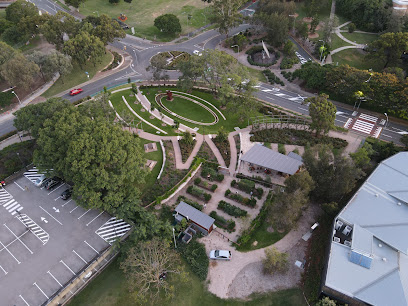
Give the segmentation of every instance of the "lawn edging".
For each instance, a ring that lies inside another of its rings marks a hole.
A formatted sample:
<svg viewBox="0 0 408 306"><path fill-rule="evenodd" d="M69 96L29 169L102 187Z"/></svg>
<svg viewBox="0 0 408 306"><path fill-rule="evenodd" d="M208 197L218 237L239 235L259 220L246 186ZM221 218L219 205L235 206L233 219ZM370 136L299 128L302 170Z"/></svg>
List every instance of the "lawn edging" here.
<svg viewBox="0 0 408 306"><path fill-rule="evenodd" d="M160 138L160 142L159 140L162 150L163 157L163 161L162 164L161 169L157 177L157 180L159 180L164 170L166 160L166 156L165 149L163 143L163 142Z"/></svg>

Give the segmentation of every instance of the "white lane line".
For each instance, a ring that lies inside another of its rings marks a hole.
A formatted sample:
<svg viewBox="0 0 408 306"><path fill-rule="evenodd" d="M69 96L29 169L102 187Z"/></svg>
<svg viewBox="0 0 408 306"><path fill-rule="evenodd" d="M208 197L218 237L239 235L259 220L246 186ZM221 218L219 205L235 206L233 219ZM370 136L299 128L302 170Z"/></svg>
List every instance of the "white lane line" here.
<svg viewBox="0 0 408 306"><path fill-rule="evenodd" d="M69 200L65 203L61 206L63 207L68 204L68 203L72 201L72 199Z"/></svg>
<svg viewBox="0 0 408 306"><path fill-rule="evenodd" d="M21 263L7 248L0 240L0 244L4 247L2 248L5 249L17 262L19 264Z"/></svg>
<svg viewBox="0 0 408 306"><path fill-rule="evenodd" d="M66 184L64 183L62 184L56 188L54 189L50 192L47 194L49 195L60 188Z"/></svg>
<svg viewBox="0 0 408 306"><path fill-rule="evenodd" d="M62 261L64 260L60 260L61 263L69 270L70 270L70 272L74 275L76 275L74 271L65 264L66 263Z"/></svg>
<svg viewBox="0 0 408 306"><path fill-rule="evenodd" d="M85 243L98 254L100 254L96 249L91 246L88 242L84 241L84 243Z"/></svg>
<svg viewBox="0 0 408 306"><path fill-rule="evenodd" d="M392 138L392 136L387 135L383 133L380 135L387 137Z"/></svg>
<svg viewBox="0 0 408 306"><path fill-rule="evenodd" d="M76 206L75 208L70 211L70 213L71 213L80 206Z"/></svg>
<svg viewBox="0 0 408 306"><path fill-rule="evenodd" d="M44 292L36 283L35 281L33 284L34 285L35 285L48 300L49 298Z"/></svg>
<svg viewBox="0 0 408 306"><path fill-rule="evenodd" d="M54 275L52 275L50 271L47 271L48 274L62 287L64 286L56 279Z"/></svg>
<svg viewBox="0 0 408 306"><path fill-rule="evenodd" d="M19 237L16 236L18 235L14 235L16 234L5 224L3 224L14 236L17 240L18 239L18 242L19 240L21 244L32 254L33 254L32 250L23 242L21 241Z"/></svg>
<svg viewBox="0 0 408 306"><path fill-rule="evenodd" d="M61 225L64 225L52 215L43 208L41 207L43 206L39 206L39 208L40 208L51 217L57 222Z"/></svg>
<svg viewBox="0 0 408 306"><path fill-rule="evenodd" d="M27 306L30 306L26 300L21 296L23 295L19 295L20 298L24 301Z"/></svg>
<svg viewBox="0 0 408 306"><path fill-rule="evenodd" d="M89 263L81 257L74 249L73 251L85 264Z"/></svg>
<svg viewBox="0 0 408 306"><path fill-rule="evenodd" d="M88 225L90 224L95 220L101 215L103 214L103 211L99 214L89 222L86 224L86 226L90 226Z"/></svg>
<svg viewBox="0 0 408 306"><path fill-rule="evenodd" d="M5 274L6 275L9 273L6 271L5 270L0 264L0 268ZM98 254L99 254L99 253L98 252Z"/></svg>
<svg viewBox="0 0 408 306"><path fill-rule="evenodd" d="M309 110L304 108L298 107L300 109L304 111L309 111Z"/></svg>
<svg viewBox="0 0 408 306"><path fill-rule="evenodd" d="M26 190L18 184L19 183L14 182L14 184L15 184L22 190Z"/></svg>
<svg viewBox="0 0 408 306"><path fill-rule="evenodd" d="M81 218L91 210L89 209L79 217L77 219L79 220Z"/></svg>
<svg viewBox="0 0 408 306"><path fill-rule="evenodd" d="M55 201L61 198L61 196L58 196L58 197L53 200Z"/></svg>

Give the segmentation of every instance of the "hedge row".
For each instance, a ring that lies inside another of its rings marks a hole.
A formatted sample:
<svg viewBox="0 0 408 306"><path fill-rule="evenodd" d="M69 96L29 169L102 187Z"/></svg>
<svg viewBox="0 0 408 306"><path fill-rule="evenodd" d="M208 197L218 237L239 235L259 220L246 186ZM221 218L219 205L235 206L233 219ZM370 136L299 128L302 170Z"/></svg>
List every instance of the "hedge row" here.
<svg viewBox="0 0 408 306"><path fill-rule="evenodd" d="M233 187L241 190L258 198L259 199L261 199L263 194L263 189L261 188L255 188L255 182L251 180L243 179L242 179L239 181L234 180L231 182L231 186Z"/></svg>
<svg viewBox="0 0 408 306"><path fill-rule="evenodd" d="M253 175L252 177L239 173L237 173L236 176L237 178L251 180L266 187L271 188L275 185L271 182L271 179L268 175L265 180L263 177L259 176L255 176Z"/></svg>
<svg viewBox="0 0 408 306"><path fill-rule="evenodd" d="M201 189L193 185L190 185L187 189L187 193L188 193L197 197L207 202L211 199L211 195L205 192Z"/></svg>
<svg viewBox="0 0 408 306"><path fill-rule="evenodd" d="M257 202L255 198L251 198L244 197L241 195L237 193L232 193L230 189L229 189L225 191L225 196L242 204L253 208L256 206L256 202Z"/></svg>
<svg viewBox="0 0 408 306"><path fill-rule="evenodd" d="M223 201L220 201L217 208L234 217L242 217L247 215L247 211L240 208L234 205L228 203L222 200Z"/></svg>
<svg viewBox="0 0 408 306"><path fill-rule="evenodd" d="M178 244L177 250L181 253L182 257L187 261L190 266L193 273L197 275L200 280L203 281L206 279L208 273L209 259L204 245L196 240L194 240L187 244L183 243Z"/></svg>
<svg viewBox="0 0 408 306"><path fill-rule="evenodd" d="M181 202L182 201L199 210L202 211L204 207L200 204L184 196L179 196L177 199L177 203Z"/></svg>
<svg viewBox="0 0 408 306"><path fill-rule="evenodd" d="M274 73L267 69L265 69L264 71L263 69L263 74L267 77L268 81L272 84L279 84L283 86L285 85L283 81L278 78Z"/></svg>
<svg viewBox="0 0 408 306"><path fill-rule="evenodd" d="M195 184L199 186L208 190L211 190L213 192L218 188L217 184L211 184L206 181L201 179L202 178L196 178L194 181Z"/></svg>
<svg viewBox="0 0 408 306"><path fill-rule="evenodd" d="M258 63L253 60L252 55L256 53L260 52L264 49L263 46L254 46L246 51L246 54L248 54L247 61L252 65L263 67L268 67L274 65L280 57L280 54L277 50L276 52L272 49L268 49L270 53L270 54L274 54L275 58L273 62L264 64L262 63Z"/></svg>
<svg viewBox="0 0 408 306"><path fill-rule="evenodd" d="M231 220L227 220L221 216L219 215L214 211L213 210L210 214L211 217L215 219L215 222L216 226L226 229L229 232L234 232L235 230L235 221Z"/></svg>

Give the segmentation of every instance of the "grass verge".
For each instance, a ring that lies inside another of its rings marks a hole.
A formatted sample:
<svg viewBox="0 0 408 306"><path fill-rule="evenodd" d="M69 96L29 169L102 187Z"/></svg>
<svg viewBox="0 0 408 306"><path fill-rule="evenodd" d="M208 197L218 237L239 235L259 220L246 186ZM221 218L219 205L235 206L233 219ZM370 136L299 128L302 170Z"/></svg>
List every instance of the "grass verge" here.
<svg viewBox="0 0 408 306"><path fill-rule="evenodd" d="M146 153L144 153L144 157L147 159L157 161L157 163L152 170L148 172L147 176L145 178L145 182L144 184L139 186L139 188L142 194L147 188L148 188L154 185L155 182L162 166L163 160L163 156L161 147L159 142L156 142L157 150L157 151ZM144 144L151 143L153 142L145 139L139 138L142 148ZM143 150L144 152L144 147Z"/></svg>
<svg viewBox="0 0 408 306"><path fill-rule="evenodd" d="M363 50L357 49L347 49L334 54L332 57L333 64L336 65L346 64L352 67L359 69L366 70L371 68L375 71L380 71L382 68L381 63L368 60L365 59L365 54Z"/></svg>
<svg viewBox="0 0 408 306"><path fill-rule="evenodd" d="M346 38L356 43L361 44L368 44L378 39L380 37L376 34L372 34L358 33L355 32L351 33L345 32L340 33Z"/></svg>

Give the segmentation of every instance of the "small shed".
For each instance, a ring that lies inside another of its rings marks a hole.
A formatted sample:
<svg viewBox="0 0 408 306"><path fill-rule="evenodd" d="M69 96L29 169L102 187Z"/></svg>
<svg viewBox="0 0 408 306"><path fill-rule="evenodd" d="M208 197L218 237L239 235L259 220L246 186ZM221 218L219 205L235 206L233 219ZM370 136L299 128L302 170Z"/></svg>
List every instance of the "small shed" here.
<svg viewBox="0 0 408 306"><path fill-rule="evenodd" d="M215 219L211 217L182 201L181 201L175 210L177 214L176 219L178 214L184 217L189 221L197 225L199 229L202 233L206 235L210 233L213 229L213 225L215 221Z"/></svg>

